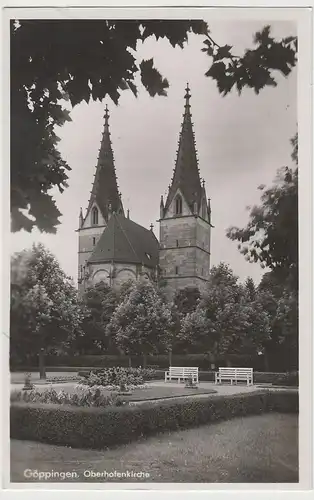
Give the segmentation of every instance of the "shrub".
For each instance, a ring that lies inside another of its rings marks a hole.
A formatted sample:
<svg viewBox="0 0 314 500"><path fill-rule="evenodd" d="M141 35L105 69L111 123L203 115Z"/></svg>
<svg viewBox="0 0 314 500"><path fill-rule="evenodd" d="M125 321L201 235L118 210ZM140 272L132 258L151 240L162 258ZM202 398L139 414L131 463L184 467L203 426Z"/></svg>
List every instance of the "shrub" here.
<svg viewBox="0 0 314 500"><path fill-rule="evenodd" d="M192 427L238 416L253 415L268 411L298 412L298 394L294 391L259 391L259 392L228 396L217 396L205 398L189 398L182 400L170 400L153 405L148 403L132 406L109 406L105 408L80 408L72 406L39 404L15 403L11 404L11 438L22 439L51 443L57 445L64 445L76 448L102 448L128 442L143 436L148 436L161 432Z"/></svg>
<svg viewBox="0 0 314 500"><path fill-rule="evenodd" d="M83 382L84 383L91 387L95 386L115 386L120 387L137 386L141 386L144 384L144 380L150 380L153 375L153 371L148 369L134 368L129 368L117 367L115 368L109 368L101 370L94 370L87 376Z"/></svg>
<svg viewBox="0 0 314 500"><path fill-rule="evenodd" d="M278 374L278 375L275 379L274 378L273 385L284 386L296 386L296 388L299 384L299 381L298 372L292 372L290 373L282 374Z"/></svg>
<svg viewBox="0 0 314 500"><path fill-rule="evenodd" d="M117 394L103 394L103 388L96 387L89 388L82 386L78 386L78 393L70 394L62 390L57 392L57 391L51 388L43 391L34 390L26 391L15 390L11 392L10 398L12 403L16 402L35 403L43 403L65 405L70 405L84 407L102 407L116 405L118 400Z"/></svg>
<svg viewBox="0 0 314 500"><path fill-rule="evenodd" d="M279 390L269 391L267 405L267 411L274 411L284 413L298 413L299 409L299 396L298 391L294 391L288 390L289 391Z"/></svg>

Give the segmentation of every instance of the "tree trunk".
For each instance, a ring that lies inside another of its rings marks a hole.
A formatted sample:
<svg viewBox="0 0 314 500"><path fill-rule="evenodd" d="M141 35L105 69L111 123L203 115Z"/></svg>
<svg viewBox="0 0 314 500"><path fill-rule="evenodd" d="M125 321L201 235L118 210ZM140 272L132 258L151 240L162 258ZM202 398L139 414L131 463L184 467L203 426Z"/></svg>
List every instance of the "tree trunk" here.
<svg viewBox="0 0 314 500"><path fill-rule="evenodd" d="M264 353L264 368L265 372L269 372L269 364L268 355L266 351Z"/></svg>
<svg viewBox="0 0 314 500"><path fill-rule="evenodd" d="M46 379L45 358L44 360L44 350L42 347L39 352L39 367L40 379Z"/></svg>
<svg viewBox="0 0 314 500"><path fill-rule="evenodd" d="M169 363L169 367L172 366L172 351L171 349L168 353Z"/></svg>
<svg viewBox="0 0 314 500"><path fill-rule="evenodd" d="M132 366L132 361L131 356L128 356L128 363L130 369Z"/></svg>
<svg viewBox="0 0 314 500"><path fill-rule="evenodd" d="M145 369L147 366L147 355L145 354L143 354L143 368Z"/></svg>

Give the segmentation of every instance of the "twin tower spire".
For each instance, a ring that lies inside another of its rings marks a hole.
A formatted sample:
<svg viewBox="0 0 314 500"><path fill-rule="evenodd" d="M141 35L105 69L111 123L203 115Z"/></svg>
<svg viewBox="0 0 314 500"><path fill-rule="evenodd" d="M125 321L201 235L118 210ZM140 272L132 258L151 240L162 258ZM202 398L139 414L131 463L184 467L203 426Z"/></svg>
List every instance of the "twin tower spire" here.
<svg viewBox="0 0 314 500"><path fill-rule="evenodd" d="M191 95L188 83L185 92L185 106L179 139L176 161L173 177L170 185L167 198L164 207L162 199L162 210L167 211L170 204L178 189L180 189L192 212L194 212L196 206L199 211L203 197L206 197L204 185L201 181L199 173L197 154L194 135L190 102ZM104 117L105 121L97 164L95 176L87 210L87 214L91 209L93 203L96 202L105 220L108 221L111 212L124 214L124 211L120 193L119 192L109 128L109 114L107 104ZM81 213L80 218L84 219Z"/></svg>
<svg viewBox="0 0 314 500"><path fill-rule="evenodd" d="M188 83L185 92L185 110L183 116L183 120L179 137L176 161L172 179L168 192L167 199L163 207L163 198L161 204L161 212L165 213L168 209L179 188L192 213L196 210L198 214L205 194L204 180L202 184L199 173L196 145L191 112L190 100L191 96L189 85Z"/></svg>
<svg viewBox="0 0 314 500"><path fill-rule="evenodd" d="M102 136L101 145L99 152L92 190L90 193L90 198L88 204L87 213L89 213L95 201L104 219L107 223L111 213L117 213L124 214L123 204L121 198L121 193L119 192L112 148L109 126L109 113L107 105L106 105L104 117L105 121ZM81 222L83 218L82 212L80 215Z"/></svg>

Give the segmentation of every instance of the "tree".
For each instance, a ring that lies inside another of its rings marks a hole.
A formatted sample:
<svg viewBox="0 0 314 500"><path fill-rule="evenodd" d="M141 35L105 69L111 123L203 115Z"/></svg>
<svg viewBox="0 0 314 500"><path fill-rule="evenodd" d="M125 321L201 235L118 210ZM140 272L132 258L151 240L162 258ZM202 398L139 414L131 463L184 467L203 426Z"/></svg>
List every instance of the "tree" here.
<svg viewBox="0 0 314 500"><path fill-rule="evenodd" d="M254 206L250 212L250 220L245 228L232 227L226 232L229 239L239 241L238 248L249 262L259 262L263 268L267 267L279 274L289 287L296 291L298 287L298 169L285 167L277 171L277 177L272 187L266 189L264 185L259 187L262 193L260 206ZM296 153L296 144L294 144L293 157Z"/></svg>
<svg viewBox="0 0 314 500"><path fill-rule="evenodd" d="M196 287L191 286L181 289L177 290L174 296L172 305L173 329L173 343L172 348L174 352L179 353L186 351L189 346L187 342L179 338L179 334L181 329L182 322L186 315L195 311L201 295L199 289Z"/></svg>
<svg viewBox="0 0 314 500"><path fill-rule="evenodd" d="M281 370L286 370L297 369L298 365L298 294L295 290L291 289L290 282L286 280L286 274L280 270L276 269L264 274L258 288L258 295L261 302L270 319L271 332L271 336L265 347L266 366L278 370L278 360L280 360Z"/></svg>
<svg viewBox="0 0 314 500"><path fill-rule="evenodd" d="M251 277L248 277L245 282L244 287L245 285L245 291L249 300L252 302L255 300L256 300L257 292L256 287L254 281Z"/></svg>
<svg viewBox="0 0 314 500"><path fill-rule="evenodd" d="M256 355L269 335L270 331L268 316L257 301L251 298L247 287L238 283L238 279L227 264L222 263L211 269L207 291L203 296L195 311L186 315L182 322L180 337L188 341L199 350L209 351L218 359L224 358L228 361L229 356L235 354L243 354Z"/></svg>
<svg viewBox="0 0 314 500"><path fill-rule="evenodd" d="M201 296L198 288L196 287L190 286L176 291L173 301L175 306L177 306L178 310L183 316L194 311L196 308Z"/></svg>
<svg viewBox="0 0 314 500"><path fill-rule="evenodd" d="M115 339L115 341L119 348L130 356L135 355L143 355L144 359L144 367L146 364L146 355L169 350L171 346L171 311L158 292L152 283L134 283L130 293L115 310L108 326L108 330Z"/></svg>
<svg viewBox="0 0 314 500"><path fill-rule="evenodd" d="M184 47L191 32L204 37L204 50L210 58L211 66L205 75L216 81L220 93L226 96L235 86L240 94L244 87L252 88L257 93L266 86L276 86L275 72L288 76L297 62L297 38L293 36L277 41L270 36L270 26L266 27L254 37L255 48L247 49L242 56L233 55L230 45L220 45L212 37L205 21L175 20L23 20L11 22L11 215L13 232L22 229L30 231L35 227L44 232L55 232L61 215L50 192L54 186L62 192L67 186L67 171L71 169L62 158L57 146L58 140L54 130L56 125L61 126L70 119L68 110L63 107L62 100L68 99L72 107L83 101L88 103L90 99L102 101L107 94L117 105L122 90L130 89L136 96L138 91L134 82L139 71L141 76L141 83L151 96L165 96L169 83L155 67L153 58L139 62L136 58L138 44L153 36L157 39L166 38L173 47Z"/></svg>
<svg viewBox="0 0 314 500"><path fill-rule="evenodd" d="M287 365L291 371L291 369L295 370L298 369L298 352L299 354L298 346L299 342L298 313L298 296L293 292L286 290L279 300L276 312L276 317L277 321L280 326L279 333L279 345L283 348L283 352L287 359Z"/></svg>
<svg viewBox="0 0 314 500"><path fill-rule="evenodd" d="M10 354L13 360L27 361L33 356L39 355L43 351L47 353L54 353L58 350L64 351L68 349L74 337L78 334L83 316L77 292L70 278L65 275L56 259L42 244L34 245L31 250L25 250L17 254L12 258L11 267L11 314L10 337Z"/></svg>
<svg viewBox="0 0 314 500"><path fill-rule="evenodd" d="M82 298L84 306L84 318L82 322L82 328L84 335L79 335L77 339L76 348L80 354L96 354L104 351L108 352L113 350L113 341L107 333L106 329L113 313L118 304L119 297L117 291L104 282L100 282L95 285L88 288L85 292Z"/></svg>

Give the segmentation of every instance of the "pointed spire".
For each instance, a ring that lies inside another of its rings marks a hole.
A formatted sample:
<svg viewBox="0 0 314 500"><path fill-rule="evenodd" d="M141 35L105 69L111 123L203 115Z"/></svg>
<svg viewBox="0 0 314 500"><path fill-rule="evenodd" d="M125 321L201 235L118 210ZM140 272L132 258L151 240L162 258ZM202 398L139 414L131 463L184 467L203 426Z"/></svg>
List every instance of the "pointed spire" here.
<svg viewBox="0 0 314 500"><path fill-rule="evenodd" d="M185 108L190 108L190 101L191 95L189 85L189 83L187 83L187 86L185 90L186 91L185 98L186 102L185 104Z"/></svg>
<svg viewBox="0 0 314 500"><path fill-rule="evenodd" d="M163 218L164 216L164 204L163 195L161 195L160 206L160 218Z"/></svg>
<svg viewBox="0 0 314 500"><path fill-rule="evenodd" d="M183 120L179 137L179 144L175 166L174 174L172 180L169 190L165 206L165 210L167 210L174 197L176 192L179 188L183 195L192 213L195 213L195 202L197 207L197 213L199 210L202 197L202 187L198 168L198 164L192 120L190 100L191 94L189 84L187 84L184 96L185 100Z"/></svg>
<svg viewBox="0 0 314 500"><path fill-rule="evenodd" d="M115 170L113 153L109 128L109 112L108 107L106 104L104 116L104 128L103 130L101 144L99 152L94 181L89 202L88 211L92 206L95 200L99 207L103 216L106 221L108 220L108 204L111 203L112 207L112 212L120 213L124 214L122 201L118 190L117 179Z"/></svg>
<svg viewBox="0 0 314 500"><path fill-rule="evenodd" d="M80 229L83 225L83 220L84 222L82 207L80 207L79 220L79 227Z"/></svg>

